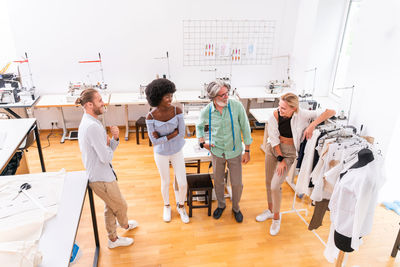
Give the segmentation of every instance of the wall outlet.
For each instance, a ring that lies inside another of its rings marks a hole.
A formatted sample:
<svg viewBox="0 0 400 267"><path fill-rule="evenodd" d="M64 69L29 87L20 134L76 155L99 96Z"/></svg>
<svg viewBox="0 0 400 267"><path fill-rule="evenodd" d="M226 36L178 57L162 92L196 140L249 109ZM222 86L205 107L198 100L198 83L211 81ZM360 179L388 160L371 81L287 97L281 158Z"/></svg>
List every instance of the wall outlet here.
<svg viewBox="0 0 400 267"><path fill-rule="evenodd" d="M57 126L58 122L56 121L51 121L51 126Z"/></svg>

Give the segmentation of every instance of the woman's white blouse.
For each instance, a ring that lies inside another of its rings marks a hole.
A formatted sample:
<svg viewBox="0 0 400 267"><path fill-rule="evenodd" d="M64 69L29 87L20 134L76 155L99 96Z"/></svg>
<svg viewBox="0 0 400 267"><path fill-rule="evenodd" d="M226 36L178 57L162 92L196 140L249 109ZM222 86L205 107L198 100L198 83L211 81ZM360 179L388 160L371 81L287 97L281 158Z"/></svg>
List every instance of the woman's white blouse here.
<svg viewBox="0 0 400 267"><path fill-rule="evenodd" d="M308 127L311 121L319 117L325 110L308 110L299 108L298 112L293 113L292 118L290 123L293 136L294 145L296 149L296 153L298 153L304 130ZM268 125L267 130L268 128L269 141L272 147L280 144L279 135L280 137L278 126L278 122L275 118L273 114L272 114L268 121Z"/></svg>

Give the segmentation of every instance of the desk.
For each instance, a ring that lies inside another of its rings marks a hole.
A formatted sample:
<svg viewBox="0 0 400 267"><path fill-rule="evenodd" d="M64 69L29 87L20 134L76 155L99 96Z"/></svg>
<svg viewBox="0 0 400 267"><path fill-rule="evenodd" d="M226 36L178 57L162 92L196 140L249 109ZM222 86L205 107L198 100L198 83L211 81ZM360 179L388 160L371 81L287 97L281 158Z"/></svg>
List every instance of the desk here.
<svg viewBox="0 0 400 267"><path fill-rule="evenodd" d="M197 138L187 138L189 139L185 139L185 144L183 148L183 152L185 163L192 163L193 161L197 161L198 174L199 172L200 174L200 162L211 162L212 158L211 154L207 149L203 148L203 149L199 147ZM232 192L229 175L227 179L226 185L225 185L228 193L224 196L231 198L232 194ZM243 148L245 147L243 143L242 143ZM242 154L244 153L244 149L243 149L243 153Z"/></svg>
<svg viewBox="0 0 400 267"><path fill-rule="evenodd" d="M274 110L276 110L276 108L261 108L257 109L250 109L250 112L259 123L265 123L264 133L263 142L260 147L265 153L266 151L266 146L268 137L267 122L269 118L273 115Z"/></svg>
<svg viewBox="0 0 400 267"><path fill-rule="evenodd" d="M39 155L42 171L46 173L45 165L43 157L41 144L40 139L39 130L38 132L37 122L35 118L29 118L25 119L18 119L0 120L0 128L5 130L7 134L6 138L4 142L3 147L0 151L0 164L1 168L0 172L2 172L9 162L15 153L32 129L34 129L35 137Z"/></svg>
<svg viewBox="0 0 400 267"><path fill-rule="evenodd" d="M200 98L201 92L200 90L177 90L174 95L174 102L185 104L186 103L209 103L210 101L210 99L208 97L204 98Z"/></svg>
<svg viewBox="0 0 400 267"><path fill-rule="evenodd" d="M139 92L133 92L131 93L112 93L110 98L109 105L118 106L125 106L125 141L129 140L129 133L134 131L129 130L129 126L128 105L149 105L145 96L140 96ZM176 103L180 103L184 104L195 103L199 104L204 103L209 103L210 100L208 98L202 99L199 98L201 92L193 90L194 91L175 91L173 102ZM188 125L193 125L197 122L197 118L194 117L188 121Z"/></svg>
<svg viewBox="0 0 400 267"><path fill-rule="evenodd" d="M75 103L67 101L66 94L58 94L56 95L43 95L38 102L35 107L38 108L44 108L55 107L59 110L61 114L62 124L63 134L60 142L63 143L67 140L74 140L78 138L72 138L67 136L68 132L66 125L66 123L63 110L64 107L76 107ZM103 101L106 105L108 105L110 98L110 94L101 94ZM104 116L103 114L102 119L103 124L105 127L105 123Z"/></svg>
<svg viewBox="0 0 400 267"><path fill-rule="evenodd" d="M93 266L97 266L99 253L99 240L93 200L93 194L88 185L88 180L84 171L80 171L76 172L67 172L64 182L63 191L58 209L57 215L46 222L39 243L39 249L43 254L43 260L39 267L65 267L69 266L69 263L73 246L78 228L87 189L89 196L96 247L94 258Z"/></svg>
<svg viewBox="0 0 400 267"><path fill-rule="evenodd" d="M236 89L236 96L240 99L242 100L247 99L246 112L248 116L251 105L251 103L253 99L260 99L264 101L270 101L274 102L274 106L276 106L276 101L285 93L273 93L275 94L268 93L269 89L268 91L266 87L240 87Z"/></svg>
<svg viewBox="0 0 400 267"><path fill-rule="evenodd" d="M29 117L28 114L27 109L30 108L31 108L36 104L40 97L38 97L34 99L24 99L17 103L4 104L0 104L0 108L2 108L12 115L15 118L21 118L21 117L11 109L15 108L24 108L26 113L26 116Z"/></svg>
<svg viewBox="0 0 400 267"><path fill-rule="evenodd" d="M185 144L183 148L183 153L185 162L188 162L196 160L203 162L211 162L211 154L207 149L199 147L198 140L197 138L187 138L189 139L185 139Z"/></svg>
<svg viewBox="0 0 400 267"><path fill-rule="evenodd" d="M125 140L127 141L129 138L129 133L134 131L130 131L129 128L128 106L129 105L144 105L148 104L147 100L145 96L140 96L140 93L136 92L137 93L133 92L131 93L112 93L110 98L109 105L118 106L124 105L125 109Z"/></svg>

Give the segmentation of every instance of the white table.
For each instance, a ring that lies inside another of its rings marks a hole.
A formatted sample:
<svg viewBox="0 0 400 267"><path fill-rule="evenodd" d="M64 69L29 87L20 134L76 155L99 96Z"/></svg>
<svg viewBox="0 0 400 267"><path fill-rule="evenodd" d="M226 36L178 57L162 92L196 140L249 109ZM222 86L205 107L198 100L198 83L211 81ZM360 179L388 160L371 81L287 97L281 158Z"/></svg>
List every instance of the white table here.
<svg viewBox="0 0 400 267"><path fill-rule="evenodd" d="M68 131L66 125L66 121L64 115L63 108L68 107L77 107L74 102L71 102L67 101L67 99L66 94L55 94L51 95L44 95L40 97L40 99L36 105L35 108L44 108L55 107L59 110L61 114L63 134L60 142L63 143L67 140L75 140L78 138L74 137L68 137ZM109 104L110 96L110 94L101 94L103 102L107 105ZM105 127L104 115L102 117L103 124Z"/></svg>
<svg viewBox="0 0 400 267"><path fill-rule="evenodd" d="M261 108L257 109L250 109L250 112L259 123L265 123L264 133L263 142L260 147L265 153L266 151L266 146L268 137L267 122L269 118L273 115L274 110L276 110L276 108Z"/></svg>
<svg viewBox="0 0 400 267"><path fill-rule="evenodd" d="M264 101L269 101L276 102L276 100L280 98L284 93L270 93L270 90L265 87L259 86L261 87L238 87L235 92L237 97L242 100L247 100L246 111L247 114L249 114L250 107L253 100L254 99L260 99Z"/></svg>
<svg viewBox="0 0 400 267"><path fill-rule="evenodd" d="M197 161L197 173L200 173L200 162L211 162L212 160L211 152L204 148L200 148L198 143L198 139L196 138L188 138L186 139L185 140L185 144L183 148L183 152L184 158L186 165L187 165L194 162L192 161ZM224 196L227 197L231 198L232 196L232 192L230 180L229 175L225 187L226 185L226 188L228 193ZM243 148L245 148L244 147L244 143L242 143ZM244 153L244 149L243 149L243 153Z"/></svg>
<svg viewBox="0 0 400 267"><path fill-rule="evenodd" d="M210 101L211 100L206 97L204 98L200 98L201 94L201 90L177 90L174 95L174 102L183 103L181 104L190 103L209 103Z"/></svg>
<svg viewBox="0 0 400 267"><path fill-rule="evenodd" d="M141 96L139 92L133 92L131 93L112 93L110 98L109 105L116 106L122 106L122 104L125 108L125 140L127 141L129 138L129 133L134 131L130 131L129 128L128 105L144 105L148 104L147 100L145 95Z"/></svg>
<svg viewBox="0 0 400 267"><path fill-rule="evenodd" d="M29 118L25 119L18 119L0 120L0 129L6 133L6 137L2 146L2 149L0 149L0 164L1 168L0 173L2 172L9 162L17 150L23 142L32 129L34 130L36 142L38 150L42 171L44 172L46 171L43 157L42 150L39 133L36 120L35 118Z"/></svg>
<svg viewBox="0 0 400 267"><path fill-rule="evenodd" d="M148 105L148 103L145 95L141 96L139 92L133 92L129 93L112 93L110 98L109 105L116 106L125 106L125 140L129 140L129 133L134 131L129 130L129 126L128 105ZM203 99L199 98L201 91L199 90L183 91L185 90L177 90L174 95L173 102L176 103L180 103L184 105L194 103L199 104L203 103L205 104L209 102L208 98ZM193 117L188 120L187 124L188 126L193 125L197 122L197 118Z"/></svg>
<svg viewBox="0 0 400 267"><path fill-rule="evenodd" d="M34 98L36 99L22 99L17 103L0 104L0 108L2 108L12 115L15 118L21 118L21 117L11 109L15 108L24 108L26 115L26 117L29 117L27 109L29 109L33 107L37 102L39 99L39 97Z"/></svg>
<svg viewBox="0 0 400 267"><path fill-rule="evenodd" d="M93 266L97 266L99 253L99 240L93 200L93 194L88 185L88 180L84 171L80 171L76 172L67 172L64 182L63 191L58 209L57 215L45 223L41 237L39 241L39 249L43 254L43 260L39 267L68 267L78 228L87 189L90 189L88 191L92 216L93 227L96 245Z"/></svg>

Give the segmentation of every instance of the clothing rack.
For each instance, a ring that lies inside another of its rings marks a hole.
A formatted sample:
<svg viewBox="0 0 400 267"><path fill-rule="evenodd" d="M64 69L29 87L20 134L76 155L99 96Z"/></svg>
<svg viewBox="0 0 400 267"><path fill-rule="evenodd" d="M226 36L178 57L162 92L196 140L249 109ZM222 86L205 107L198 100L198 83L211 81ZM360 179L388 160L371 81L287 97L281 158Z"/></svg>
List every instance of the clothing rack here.
<svg viewBox="0 0 400 267"><path fill-rule="evenodd" d="M334 124L327 125L322 125L318 127L321 132L327 132L327 138L332 137L339 135L341 137L349 137L362 138L354 133L350 133L345 129L348 128L354 129L354 127L346 127ZM308 216L308 209L297 209L295 203L296 205L296 199L297 193L295 188L295 184L293 182L294 176L294 172L289 171L289 173L292 178L287 177L286 180L289 186L294 190L294 193L291 210L281 212L281 214L285 214L294 213L302 220L308 228L309 224L306 220L300 213L304 211L306 216ZM345 266L348 258L348 254L340 250L338 257L336 261L336 266L338 267ZM328 247L326 243L316 231L315 229L311 230L311 231L325 247ZM297 160L291 165L295 168ZM369 146L373 152L375 154L376 150ZM380 150L378 150L378 155L381 155ZM359 139L359 143L361 144L361 139Z"/></svg>

